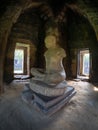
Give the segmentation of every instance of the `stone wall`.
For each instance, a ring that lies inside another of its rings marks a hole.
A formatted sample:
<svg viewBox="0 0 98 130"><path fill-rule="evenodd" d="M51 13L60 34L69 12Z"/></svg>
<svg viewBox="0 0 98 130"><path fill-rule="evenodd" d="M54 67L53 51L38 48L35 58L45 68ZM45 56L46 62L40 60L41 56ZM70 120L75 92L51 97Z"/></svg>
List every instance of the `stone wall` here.
<svg viewBox="0 0 98 130"><path fill-rule="evenodd" d="M0 93L4 92L4 88L3 83L4 83L3 79L4 75L4 71L5 57L6 49L7 45L7 41L12 27L15 22L16 22L20 14L25 10L34 6L34 7L38 6L37 7L42 3L38 2L39 3L35 2L33 4L33 1L29 0L22 0L18 1L0 1L0 6L3 6L0 9L1 10L0 21L0 45L1 49L0 54Z"/></svg>
<svg viewBox="0 0 98 130"><path fill-rule="evenodd" d="M7 9L7 10L1 18L0 21L0 28L1 26L0 31L0 44L1 48L0 55L0 69L1 67L0 74L0 92L3 92L4 90L3 85L3 81L4 67L4 63L6 48L7 42L10 31L12 26L15 21L16 23L17 18L19 15L21 11L21 7L17 6L12 6L8 8Z"/></svg>
<svg viewBox="0 0 98 130"><path fill-rule="evenodd" d="M95 77L98 77L97 74L98 73L97 68L98 63L97 59L98 53L97 38L94 30L91 24L88 20L88 19L82 16L83 15L79 15L76 13L74 14L73 12L69 11L68 14L68 43L71 53L72 63L71 67L72 65L72 72L74 77L76 77L77 73L77 54L79 49L84 49L88 48L90 51L92 63L92 65L90 73L90 80L95 82L97 81L97 78ZM96 56L96 60L94 60L95 58Z"/></svg>
<svg viewBox="0 0 98 130"><path fill-rule="evenodd" d="M13 69L14 65L14 55L15 47L17 42L25 44L30 45L30 58L29 56L30 62L30 66L29 68L33 67L34 66L35 66L36 55L36 51L38 40L38 35L40 22L37 15L33 14L31 16L29 12L29 14L27 13L23 13L25 14L20 15L19 19L17 21L13 26L11 30L11 31L8 42L6 52L5 66L3 67L5 67L4 76L4 81L8 83L12 81L14 77ZM10 65L9 63L10 61Z"/></svg>
<svg viewBox="0 0 98 130"><path fill-rule="evenodd" d="M77 3L77 4L81 11L84 15L84 16L88 18L92 25L96 33L97 41L98 39L98 1L96 0L90 1L92 0L87 0L81 1L83 0L78 0Z"/></svg>

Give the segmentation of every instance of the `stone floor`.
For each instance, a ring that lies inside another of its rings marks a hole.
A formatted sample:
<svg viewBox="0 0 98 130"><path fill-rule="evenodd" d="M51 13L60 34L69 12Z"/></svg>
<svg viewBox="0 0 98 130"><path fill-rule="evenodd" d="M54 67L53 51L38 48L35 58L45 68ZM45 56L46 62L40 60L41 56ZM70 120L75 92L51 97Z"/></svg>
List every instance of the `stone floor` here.
<svg viewBox="0 0 98 130"><path fill-rule="evenodd" d="M26 82L20 83L22 82L15 82L14 80L14 82L9 85L10 86L5 86L6 91L5 92L4 94L0 96L0 130L98 130L98 91L94 91L94 86L91 84L86 82L80 81L77 82L73 81L68 81L68 84L74 86L77 91L77 94L73 97L68 105L64 107L59 111L52 116L50 117L45 116L43 113L39 112L33 107L28 104L25 103L21 98L21 92L25 83Z"/></svg>

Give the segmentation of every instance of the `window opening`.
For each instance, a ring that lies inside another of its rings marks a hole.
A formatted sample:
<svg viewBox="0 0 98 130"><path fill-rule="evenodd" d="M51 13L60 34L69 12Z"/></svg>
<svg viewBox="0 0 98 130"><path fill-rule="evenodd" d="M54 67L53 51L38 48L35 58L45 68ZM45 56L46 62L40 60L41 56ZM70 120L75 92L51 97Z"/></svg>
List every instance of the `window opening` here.
<svg viewBox="0 0 98 130"><path fill-rule="evenodd" d="M89 78L90 70L90 54L88 49L84 50L80 50L78 54L78 72L77 76L80 77L78 76L82 77L81 76L85 78L85 77Z"/></svg>
<svg viewBox="0 0 98 130"><path fill-rule="evenodd" d="M14 58L14 73L18 73L19 74L25 72L23 71L24 69L24 50L22 49L15 49Z"/></svg>
<svg viewBox="0 0 98 130"><path fill-rule="evenodd" d="M16 78L19 74L20 76L23 75L29 75L29 54L30 48L28 44L20 43L16 43L16 46L14 54L14 74Z"/></svg>

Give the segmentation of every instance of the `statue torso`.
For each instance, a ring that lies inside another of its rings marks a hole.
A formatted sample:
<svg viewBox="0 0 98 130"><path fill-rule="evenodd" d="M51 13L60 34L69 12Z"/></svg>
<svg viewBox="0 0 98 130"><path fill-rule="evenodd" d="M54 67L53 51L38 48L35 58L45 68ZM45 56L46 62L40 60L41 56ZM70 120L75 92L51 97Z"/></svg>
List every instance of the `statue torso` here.
<svg viewBox="0 0 98 130"><path fill-rule="evenodd" d="M64 69L62 63L62 59L66 56L65 53L64 49L63 49L59 47L55 48L49 49L45 52L45 56L44 54L46 62L46 72L51 72L49 73L54 72L57 71L55 72L59 71L63 71Z"/></svg>

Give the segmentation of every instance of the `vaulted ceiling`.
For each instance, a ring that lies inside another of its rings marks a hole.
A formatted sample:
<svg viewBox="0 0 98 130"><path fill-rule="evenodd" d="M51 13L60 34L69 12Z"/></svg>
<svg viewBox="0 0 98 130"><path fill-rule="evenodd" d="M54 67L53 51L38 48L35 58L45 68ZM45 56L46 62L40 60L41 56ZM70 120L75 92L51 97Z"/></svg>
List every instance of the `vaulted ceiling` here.
<svg viewBox="0 0 98 130"><path fill-rule="evenodd" d="M65 20L64 17L66 15L66 11L68 7L69 8L75 12L77 12L82 15L84 15L84 17L87 17L91 23L94 28L94 29L96 33L97 39L98 37L98 1L96 0L91 1L93 0L14 0L16 1L12 0L11 1L7 0L1 0L0 3L0 16L2 16L2 14L6 11L8 7L15 5L17 6L18 5L22 7L22 13L26 10L32 8L38 8L38 10L40 14L40 16L44 19L49 19L47 18L52 17L56 19L54 20L60 21L58 20L63 21Z"/></svg>

